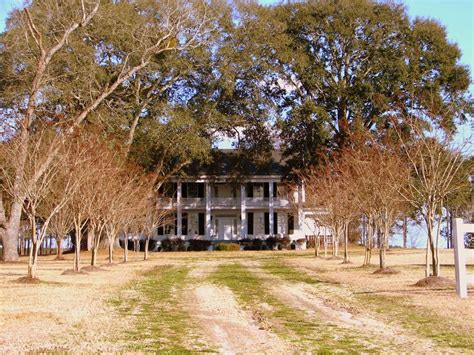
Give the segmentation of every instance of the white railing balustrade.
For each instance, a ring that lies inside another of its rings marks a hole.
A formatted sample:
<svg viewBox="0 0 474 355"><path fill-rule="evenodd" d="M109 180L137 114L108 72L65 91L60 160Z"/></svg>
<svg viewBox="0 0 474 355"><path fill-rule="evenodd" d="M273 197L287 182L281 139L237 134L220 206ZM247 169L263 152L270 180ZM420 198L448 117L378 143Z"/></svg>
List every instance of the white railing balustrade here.
<svg viewBox="0 0 474 355"><path fill-rule="evenodd" d="M464 235L467 233L474 233L474 224L465 224L461 218L455 218L454 221L453 235L454 243L455 267L456 281L456 291L459 297L463 298L467 298L467 288L469 284L474 284L474 274L468 274L466 266L469 258L474 258L474 249L467 249L464 245Z"/></svg>
<svg viewBox="0 0 474 355"><path fill-rule="evenodd" d="M159 199L158 197L157 203L158 207L162 208L163 209L171 209L176 206L176 198L166 197L160 197Z"/></svg>
<svg viewBox="0 0 474 355"><path fill-rule="evenodd" d="M268 198L260 197L246 197L245 200L246 206L251 207L260 207L260 206L264 207L268 206L269 202L269 200Z"/></svg>
<svg viewBox="0 0 474 355"><path fill-rule="evenodd" d="M213 197L215 198L211 198L211 206L214 207L236 207L240 206L241 203L240 198L228 197L224 197L218 198L220 197Z"/></svg>
<svg viewBox="0 0 474 355"><path fill-rule="evenodd" d="M189 198L181 198L181 205L186 208L204 208L206 203L206 199L204 198L191 198L187 197Z"/></svg>

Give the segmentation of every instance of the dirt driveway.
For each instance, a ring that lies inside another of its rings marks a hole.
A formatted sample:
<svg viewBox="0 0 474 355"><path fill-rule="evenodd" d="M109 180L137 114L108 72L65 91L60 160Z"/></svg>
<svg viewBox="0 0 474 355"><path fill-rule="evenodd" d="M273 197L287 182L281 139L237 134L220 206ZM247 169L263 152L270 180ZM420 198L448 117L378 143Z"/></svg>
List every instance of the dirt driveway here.
<svg viewBox="0 0 474 355"><path fill-rule="evenodd" d="M313 258L311 252L297 253L266 252L216 253L168 253L152 254L151 260L144 262L139 254L132 255L128 265L118 263L101 271L82 275L62 275L63 270L70 268L72 260L56 261L51 257L41 259L39 274L43 282L36 284L22 284L15 281L25 273L26 261L0 265L0 351L89 351L112 352L118 351L159 352L207 351L228 354L261 353L269 354L319 352L474 352L474 319L465 315L474 314L474 297L462 301L456 298L453 289L418 289L411 285L422 276L422 251L410 251L391 255L392 266L401 272L396 275L372 276L373 268L358 268L359 256L356 252L351 265L341 265L340 261ZM452 267L444 267L447 277L452 277Z"/></svg>

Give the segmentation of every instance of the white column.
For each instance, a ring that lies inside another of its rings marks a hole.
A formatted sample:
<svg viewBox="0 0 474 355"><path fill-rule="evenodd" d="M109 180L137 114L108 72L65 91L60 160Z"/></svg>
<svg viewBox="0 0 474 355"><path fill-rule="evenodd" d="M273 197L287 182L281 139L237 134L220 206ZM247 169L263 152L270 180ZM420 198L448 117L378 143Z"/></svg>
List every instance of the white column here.
<svg viewBox="0 0 474 355"><path fill-rule="evenodd" d="M182 236L182 207L181 202L182 188L182 184L180 180L177 184L177 235L180 239Z"/></svg>
<svg viewBox="0 0 474 355"><path fill-rule="evenodd" d="M208 240L210 238L211 226L211 195L210 197L211 191L211 187L209 182L206 182L205 185L206 206L205 217L205 236Z"/></svg>
<svg viewBox="0 0 474 355"><path fill-rule="evenodd" d="M272 235L274 230L274 224L275 222L273 216L274 218L274 208L273 189L273 182L269 182L269 229L270 235Z"/></svg>
<svg viewBox="0 0 474 355"><path fill-rule="evenodd" d="M241 184L241 214L240 237L242 238L246 238L247 236L247 228L246 207L246 197L245 184Z"/></svg>

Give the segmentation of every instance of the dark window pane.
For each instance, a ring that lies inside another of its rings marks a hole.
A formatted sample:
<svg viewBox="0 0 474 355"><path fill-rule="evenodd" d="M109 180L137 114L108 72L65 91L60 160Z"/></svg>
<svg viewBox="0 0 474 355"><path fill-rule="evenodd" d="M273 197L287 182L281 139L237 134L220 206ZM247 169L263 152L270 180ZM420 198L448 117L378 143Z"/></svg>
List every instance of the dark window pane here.
<svg viewBox="0 0 474 355"><path fill-rule="evenodd" d="M266 182L264 184L264 198L269 198L269 184L270 183Z"/></svg>
<svg viewBox="0 0 474 355"><path fill-rule="evenodd" d="M159 226L157 230L157 234L160 236L164 235L164 228L163 226Z"/></svg>
<svg viewBox="0 0 474 355"><path fill-rule="evenodd" d="M275 236L278 232L278 221L277 216L278 218L277 212L274 212L273 217L273 234L275 234Z"/></svg>
<svg viewBox="0 0 474 355"><path fill-rule="evenodd" d="M289 216L288 214L288 234L294 234L294 216L290 214Z"/></svg>
<svg viewBox="0 0 474 355"><path fill-rule="evenodd" d="M188 215L187 213L183 213L182 216L182 235L187 235L188 231Z"/></svg>
<svg viewBox="0 0 474 355"><path fill-rule="evenodd" d="M254 233L254 216L253 212L248 212L247 215L247 234L249 235L253 235Z"/></svg>
<svg viewBox="0 0 474 355"><path fill-rule="evenodd" d="M269 221L269 212L265 212L264 215L264 234L270 234Z"/></svg>
<svg viewBox="0 0 474 355"><path fill-rule="evenodd" d="M177 221L177 214L175 214L174 229L174 234L176 235L178 234Z"/></svg>
<svg viewBox="0 0 474 355"><path fill-rule="evenodd" d="M205 214L203 213L199 213L198 216L198 234L201 235L205 235Z"/></svg>
<svg viewBox="0 0 474 355"><path fill-rule="evenodd" d="M247 197L252 198L254 197L253 190L253 185L252 183L248 183L246 187L246 193Z"/></svg>
<svg viewBox="0 0 474 355"><path fill-rule="evenodd" d="M204 196L204 187L205 187L204 183L199 183L197 184L198 188L198 196L196 197L203 198Z"/></svg>

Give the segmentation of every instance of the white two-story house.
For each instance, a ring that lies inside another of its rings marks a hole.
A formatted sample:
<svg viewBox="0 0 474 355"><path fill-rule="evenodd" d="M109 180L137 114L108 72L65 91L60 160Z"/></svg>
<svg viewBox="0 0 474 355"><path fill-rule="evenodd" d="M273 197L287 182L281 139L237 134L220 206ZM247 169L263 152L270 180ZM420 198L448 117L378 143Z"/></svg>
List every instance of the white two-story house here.
<svg viewBox="0 0 474 355"><path fill-rule="evenodd" d="M303 186L291 186L283 181L283 163L278 152L273 153L271 162L260 167L255 164L242 164L235 152L231 150L221 150L218 158L213 161L212 168L207 170L197 168L194 173L172 178L161 190L159 202L160 208L169 209L174 215L175 222L157 229L157 240L169 237L179 237L183 239L234 240L250 238L264 239L271 236L287 236L294 240L315 234L312 221L306 217L303 207L305 195ZM237 171L244 168L246 171Z"/></svg>

